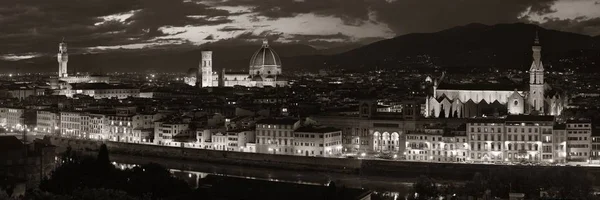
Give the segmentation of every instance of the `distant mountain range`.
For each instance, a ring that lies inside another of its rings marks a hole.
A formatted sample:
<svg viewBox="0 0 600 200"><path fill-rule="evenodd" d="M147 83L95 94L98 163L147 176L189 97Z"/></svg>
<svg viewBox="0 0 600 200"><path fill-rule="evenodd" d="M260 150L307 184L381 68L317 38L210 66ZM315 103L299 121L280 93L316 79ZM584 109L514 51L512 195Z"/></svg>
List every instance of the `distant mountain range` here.
<svg viewBox="0 0 600 200"><path fill-rule="evenodd" d="M464 26L456 27L433 33L423 33L409 34L381 41L337 55L332 56L327 62L337 67L354 69L359 68L388 67L401 67L408 64L414 64L416 60L422 64L428 62L433 65L444 67L489 67L519 69L527 70L531 62L531 48L537 30L542 46L543 60L547 66L561 68L585 65L589 68L600 63L600 36L593 37L572 33L544 29L534 25L517 23L519 24L502 24L490 26L481 24L471 24ZM415 59L420 55L425 55L430 59Z"/></svg>
<svg viewBox="0 0 600 200"><path fill-rule="evenodd" d="M600 70L597 66L600 62L600 36L593 37L572 33L544 29L534 25L518 23L493 25L471 24L432 33L414 33L380 41L361 47L355 44L330 49L318 50L308 45L288 44L273 44L272 46L281 57L284 65L284 71L301 70L315 71L324 68L360 70L366 70L378 68L401 68L405 66L424 66L445 68L460 67L490 67L528 70L531 60L531 47L537 30L542 46L543 60L547 68L558 69ZM104 53L71 55L69 62L70 71L106 72L113 71L138 71L185 72L188 68L197 67L201 49L209 49L213 51L214 70L225 68L233 70L245 70L252 55L261 45L248 45L206 46L196 49L165 49L117 51ZM15 61L0 61L1 71L13 71L17 68L29 72L42 71L46 72L56 70L57 63L54 57L40 57L34 59Z"/></svg>

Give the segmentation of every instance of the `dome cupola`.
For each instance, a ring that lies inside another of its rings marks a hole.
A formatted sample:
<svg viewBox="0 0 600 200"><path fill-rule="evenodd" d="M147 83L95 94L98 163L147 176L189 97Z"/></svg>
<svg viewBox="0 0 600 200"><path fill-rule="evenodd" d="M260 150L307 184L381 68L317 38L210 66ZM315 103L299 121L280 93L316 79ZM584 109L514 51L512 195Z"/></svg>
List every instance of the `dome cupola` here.
<svg viewBox="0 0 600 200"><path fill-rule="evenodd" d="M281 62L280 58L276 52L270 47L268 41L264 40L262 46L259 50L255 52L250 61L249 70L251 75L276 75L281 74Z"/></svg>

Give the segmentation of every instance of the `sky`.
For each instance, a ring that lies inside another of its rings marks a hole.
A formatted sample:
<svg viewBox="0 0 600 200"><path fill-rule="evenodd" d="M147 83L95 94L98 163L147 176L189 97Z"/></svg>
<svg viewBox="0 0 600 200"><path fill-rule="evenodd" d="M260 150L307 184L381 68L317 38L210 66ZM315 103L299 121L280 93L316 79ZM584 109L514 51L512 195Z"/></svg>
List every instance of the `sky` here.
<svg viewBox="0 0 600 200"><path fill-rule="evenodd" d="M572 32L593 36L600 35L600 0L51 0L0 0L0 60L19 60L45 55L51 55L57 53L57 44L63 40L69 44L69 53L82 53L110 51L118 49L169 48L195 47L207 44L228 44L259 43L264 39L278 43L294 43L310 45L316 48L323 49L352 44L364 44L409 33L433 32L470 23L496 24L521 22L536 24L546 28Z"/></svg>

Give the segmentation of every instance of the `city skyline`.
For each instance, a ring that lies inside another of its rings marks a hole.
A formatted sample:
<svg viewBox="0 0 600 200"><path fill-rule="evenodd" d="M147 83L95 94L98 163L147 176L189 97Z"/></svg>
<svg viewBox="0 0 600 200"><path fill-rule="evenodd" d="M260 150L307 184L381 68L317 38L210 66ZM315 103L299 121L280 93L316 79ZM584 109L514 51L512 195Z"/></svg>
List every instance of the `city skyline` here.
<svg viewBox="0 0 600 200"><path fill-rule="evenodd" d="M600 199L600 53L600 0L176 0L0 0L0 150L0 199L220 199L309 200L486 199Z"/></svg>
<svg viewBox="0 0 600 200"><path fill-rule="evenodd" d="M0 35L0 41L6 44L1 57L5 60L19 60L49 54L48 50L64 37L77 47L72 53L112 51L120 48L131 49L166 47L171 48L182 48L210 43L223 44L235 44L253 42L266 38L278 43L293 43L309 45L318 48L331 48L350 44L359 45L410 33L432 32L471 23L493 24L522 22L536 24L546 28L595 36L600 34L599 26L600 4L592 0L524 1L487 1L483 3L476 1L421 1L417 3L409 3L405 1L309 1L179 1L167 3L155 0L127 1L97 0L83 4L78 1L65 0L50 4L39 1L32 0L20 2L7 1L0 5L2 9L0 23L4 28ZM485 11L491 9L495 12Z"/></svg>

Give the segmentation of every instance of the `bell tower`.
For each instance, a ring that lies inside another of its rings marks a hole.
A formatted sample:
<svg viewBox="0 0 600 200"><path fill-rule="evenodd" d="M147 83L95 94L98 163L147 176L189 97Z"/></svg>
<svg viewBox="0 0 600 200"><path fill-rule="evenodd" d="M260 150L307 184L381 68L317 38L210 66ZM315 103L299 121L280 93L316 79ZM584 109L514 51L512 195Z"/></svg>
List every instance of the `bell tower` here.
<svg viewBox="0 0 600 200"><path fill-rule="evenodd" d="M201 52L202 56L202 59L200 65L201 77L199 77L200 82L199 86L202 87L214 87L213 82L212 60L212 51L203 51Z"/></svg>
<svg viewBox="0 0 600 200"><path fill-rule="evenodd" d="M544 112L544 68L541 59L541 47L537 30L536 34L533 46L532 45L533 57L533 61L530 70L530 81L529 96L528 101L530 109L531 108L530 112L536 111L541 114L545 113Z"/></svg>
<svg viewBox="0 0 600 200"><path fill-rule="evenodd" d="M58 76L61 78L66 77L68 77L67 65L68 61L67 45L64 41L64 38L63 40L59 45L59 51L57 55L57 59L59 64Z"/></svg>

